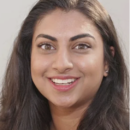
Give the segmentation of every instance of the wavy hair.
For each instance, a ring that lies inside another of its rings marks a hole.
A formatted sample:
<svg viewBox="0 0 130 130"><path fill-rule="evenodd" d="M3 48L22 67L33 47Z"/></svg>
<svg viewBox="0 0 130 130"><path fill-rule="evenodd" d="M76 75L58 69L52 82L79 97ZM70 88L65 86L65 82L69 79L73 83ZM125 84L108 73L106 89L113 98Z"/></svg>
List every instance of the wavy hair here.
<svg viewBox="0 0 130 130"><path fill-rule="evenodd" d="M112 21L110 16L100 4L97 0L39 0L36 4L31 10L26 18L23 23L19 33L15 41L12 53L8 65L3 83L2 95L0 101L1 105L0 116L0 130L50 130L50 123L52 120L47 99L37 90L31 78L30 60L32 41L33 34L35 29L36 23L57 8L59 8L64 11L75 10L79 11L92 21L97 28L103 40L104 50L104 61L107 61L109 65L109 72L108 76L103 78L101 85L92 102L84 114L78 126L77 130L128 130L129 128L128 94L128 82L129 76L119 44L115 28ZM115 55L113 56L110 50L111 45L115 50Z"/></svg>

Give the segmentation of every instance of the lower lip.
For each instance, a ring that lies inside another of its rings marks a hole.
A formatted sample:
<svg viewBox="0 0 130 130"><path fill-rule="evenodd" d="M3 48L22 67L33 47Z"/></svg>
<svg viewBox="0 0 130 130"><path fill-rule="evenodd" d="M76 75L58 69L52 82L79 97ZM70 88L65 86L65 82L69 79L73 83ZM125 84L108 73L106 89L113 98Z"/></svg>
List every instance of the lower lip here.
<svg viewBox="0 0 130 130"><path fill-rule="evenodd" d="M53 88L59 91L67 91L75 87L77 84L79 80L79 78L75 80L72 84L68 85L56 85L55 82L54 84L50 78L49 80L51 84L52 84Z"/></svg>

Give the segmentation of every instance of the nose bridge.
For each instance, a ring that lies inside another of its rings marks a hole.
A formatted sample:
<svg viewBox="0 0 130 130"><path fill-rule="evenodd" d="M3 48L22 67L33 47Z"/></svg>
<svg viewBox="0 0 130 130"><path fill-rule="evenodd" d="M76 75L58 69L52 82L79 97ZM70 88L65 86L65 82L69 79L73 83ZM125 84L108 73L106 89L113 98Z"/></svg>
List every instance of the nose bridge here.
<svg viewBox="0 0 130 130"><path fill-rule="evenodd" d="M73 68L72 60L68 50L67 49L62 47L62 48L59 49L55 57L55 59L52 66L53 68L59 70L57 71L63 72L69 69Z"/></svg>
<svg viewBox="0 0 130 130"><path fill-rule="evenodd" d="M64 62L70 59L68 59L69 57L68 56L69 54L67 53L69 53L66 48L61 47L63 48L59 49L58 53L57 54L57 60L59 57L60 60L64 60L61 62Z"/></svg>

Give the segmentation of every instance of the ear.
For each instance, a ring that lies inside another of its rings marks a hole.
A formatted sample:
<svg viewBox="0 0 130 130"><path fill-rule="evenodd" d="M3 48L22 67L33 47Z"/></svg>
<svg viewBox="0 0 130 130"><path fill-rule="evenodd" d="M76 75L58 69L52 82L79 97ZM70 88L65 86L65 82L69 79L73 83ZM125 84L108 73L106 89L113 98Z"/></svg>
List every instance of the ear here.
<svg viewBox="0 0 130 130"><path fill-rule="evenodd" d="M109 72L109 66L107 61L105 61L104 68L104 77L107 77ZM113 58L115 54L115 48L112 46L110 46L110 48Z"/></svg>
<svg viewBox="0 0 130 130"><path fill-rule="evenodd" d="M115 54L115 48L112 46L110 46L110 48L113 58Z"/></svg>
<svg viewBox="0 0 130 130"><path fill-rule="evenodd" d="M105 61L104 68L104 75L103 73L104 77L107 77L109 72L109 66L107 61Z"/></svg>

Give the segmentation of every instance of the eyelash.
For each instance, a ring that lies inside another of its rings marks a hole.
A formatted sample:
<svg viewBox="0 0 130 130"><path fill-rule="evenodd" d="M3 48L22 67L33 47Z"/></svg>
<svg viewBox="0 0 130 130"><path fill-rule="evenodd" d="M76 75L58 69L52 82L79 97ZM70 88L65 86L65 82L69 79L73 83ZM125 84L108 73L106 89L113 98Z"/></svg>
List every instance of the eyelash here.
<svg viewBox="0 0 130 130"><path fill-rule="evenodd" d="M43 44L38 45L38 47L43 49L42 46L44 45L48 45L52 47L52 45L47 43L43 43ZM46 50L45 48L44 50Z"/></svg>
<svg viewBox="0 0 130 130"><path fill-rule="evenodd" d="M44 46L49 45L49 48L51 45L51 48L52 48L52 45L48 43L42 43L44 44L39 44L38 47L43 49L42 46L44 45L46 45ZM90 48L90 46L82 43L80 44L79 43L76 47L80 45L80 47L82 44L82 48L84 46L87 48L85 49ZM53 49L49 49L50 50L55 50ZM44 50L48 50L46 49L44 48ZM84 50L82 49L80 49L80 50ZM79 50L79 49L78 49L78 50Z"/></svg>

